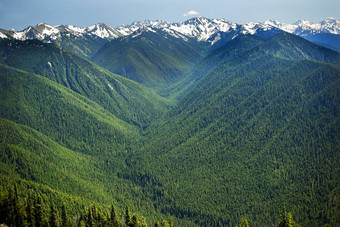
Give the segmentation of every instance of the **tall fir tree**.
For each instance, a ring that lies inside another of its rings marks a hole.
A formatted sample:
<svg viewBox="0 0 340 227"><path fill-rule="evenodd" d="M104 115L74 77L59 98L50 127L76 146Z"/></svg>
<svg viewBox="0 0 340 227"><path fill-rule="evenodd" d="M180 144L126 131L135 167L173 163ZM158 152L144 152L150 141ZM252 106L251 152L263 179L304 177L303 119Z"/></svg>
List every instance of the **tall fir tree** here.
<svg viewBox="0 0 340 227"><path fill-rule="evenodd" d="M114 206L112 204L111 209L110 216L110 220L111 226L116 227L120 226L119 225L118 221L119 217L118 219Z"/></svg>
<svg viewBox="0 0 340 227"><path fill-rule="evenodd" d="M140 220L140 226L143 227L147 227L147 223L145 218L143 215Z"/></svg>
<svg viewBox="0 0 340 227"><path fill-rule="evenodd" d="M281 227L299 227L299 226L293 219L292 214L291 212L287 212L286 207L284 206L281 212L280 222L278 226Z"/></svg>
<svg viewBox="0 0 340 227"><path fill-rule="evenodd" d="M33 207L33 203L32 199L31 190L28 195L26 208L27 222L28 226L30 227L34 227L35 225L34 212Z"/></svg>
<svg viewBox="0 0 340 227"><path fill-rule="evenodd" d="M62 205L61 222L63 227L68 227L70 226L69 223L68 217L65 205L64 204Z"/></svg>
<svg viewBox="0 0 340 227"><path fill-rule="evenodd" d="M58 212L54 205L51 205L50 210L49 226L52 227L59 227L59 219Z"/></svg>
<svg viewBox="0 0 340 227"><path fill-rule="evenodd" d="M93 227L94 225L94 220L91 208L89 208L88 213L86 225L88 227Z"/></svg>
<svg viewBox="0 0 340 227"><path fill-rule="evenodd" d="M170 227L169 223L165 220L162 220L161 225L163 227Z"/></svg>
<svg viewBox="0 0 340 227"><path fill-rule="evenodd" d="M125 226L129 226L129 225L131 221L130 212L128 206L126 206L125 215Z"/></svg>
<svg viewBox="0 0 340 227"><path fill-rule="evenodd" d="M12 188L10 188L8 192L7 204L6 211L6 223L10 226L16 226L16 207L15 209L16 204L15 197L15 193L14 193Z"/></svg>
<svg viewBox="0 0 340 227"><path fill-rule="evenodd" d="M14 206L15 220L16 226L23 226L25 225L24 222L23 206L20 202L19 199L17 186L15 184L15 189L14 202Z"/></svg>
<svg viewBox="0 0 340 227"><path fill-rule="evenodd" d="M249 224L246 218L242 218L241 221L240 226L238 227L249 227Z"/></svg>
<svg viewBox="0 0 340 227"><path fill-rule="evenodd" d="M173 219L171 218L170 217L169 223L170 227L174 227Z"/></svg>
<svg viewBox="0 0 340 227"><path fill-rule="evenodd" d="M43 204L42 202L42 198L38 195L35 201L34 208L34 215L35 223L36 227L43 227L44 225L44 221L45 217Z"/></svg>
<svg viewBox="0 0 340 227"><path fill-rule="evenodd" d="M139 226L139 222L138 217L136 213L135 212L132 216L131 221L129 225L129 227L138 227Z"/></svg>
<svg viewBox="0 0 340 227"><path fill-rule="evenodd" d="M160 227L160 225L159 221L157 221L154 223L154 227Z"/></svg>
<svg viewBox="0 0 340 227"><path fill-rule="evenodd" d="M78 227L85 227L86 226L85 219L84 215L82 214L81 214L78 221L77 226Z"/></svg>

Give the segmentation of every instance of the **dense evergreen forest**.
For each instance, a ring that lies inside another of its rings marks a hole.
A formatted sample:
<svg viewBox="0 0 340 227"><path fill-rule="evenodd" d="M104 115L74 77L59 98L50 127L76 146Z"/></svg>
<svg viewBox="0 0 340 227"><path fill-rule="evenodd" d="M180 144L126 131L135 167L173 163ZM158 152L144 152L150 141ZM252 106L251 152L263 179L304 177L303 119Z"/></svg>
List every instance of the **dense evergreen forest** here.
<svg viewBox="0 0 340 227"><path fill-rule="evenodd" d="M314 44L291 34L283 33L271 37L244 35L215 47L190 39L185 41L169 36L159 33L146 33L131 41L128 36L109 42L101 49L96 46L89 49L98 51L87 59L59 46L35 40L22 41L0 38L0 223L12 226L228 226L338 226L340 219L340 53Z"/></svg>

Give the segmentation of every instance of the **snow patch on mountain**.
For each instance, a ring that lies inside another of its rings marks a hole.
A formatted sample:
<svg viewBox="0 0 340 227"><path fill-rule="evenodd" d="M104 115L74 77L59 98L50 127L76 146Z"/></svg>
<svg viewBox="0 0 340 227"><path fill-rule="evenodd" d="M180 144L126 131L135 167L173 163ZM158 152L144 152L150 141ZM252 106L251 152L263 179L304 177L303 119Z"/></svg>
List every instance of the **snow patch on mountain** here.
<svg viewBox="0 0 340 227"><path fill-rule="evenodd" d="M337 20L333 18L327 18L327 19L318 23L313 23L309 21L305 20L300 20L293 24L286 24L275 20L271 20L264 22L264 23L280 29L286 32L292 33L301 36L312 34L326 33L339 35L340 33L340 20Z"/></svg>
<svg viewBox="0 0 340 227"><path fill-rule="evenodd" d="M71 35L78 37L90 36L110 40L123 36L127 36L131 35L135 38L144 32L156 32L156 30L161 30L176 38L187 40L190 37L201 41L210 42L212 46L222 38L224 33L230 33L235 37L241 34L249 34L253 35L259 32L279 29L283 31L295 34L299 36L308 36L323 33L340 35L340 21L333 18L329 18L319 23L314 23L304 20L297 21L295 24L290 24L282 23L276 20L270 20L263 23L255 22L250 22L243 25L237 24L224 19L210 19L202 17L195 17L180 23L172 23L160 20L150 21L151 20L140 21L136 21L129 25L123 25L113 28L105 24L101 23L86 27L79 27L71 25L63 26L65 25L54 26L42 23L35 26L31 26L22 31L12 31L11 33L13 38L21 40L30 39L38 39L50 42L62 36L72 37ZM1 34L0 37L4 38L7 35Z"/></svg>
<svg viewBox="0 0 340 227"><path fill-rule="evenodd" d="M71 25L67 25L66 27L69 31L69 32L77 34L81 34L85 33L85 28L78 27Z"/></svg>
<svg viewBox="0 0 340 227"><path fill-rule="evenodd" d="M195 37L199 41L207 41L212 35L216 34L220 31L222 32L226 32L230 30L232 28L237 26L233 23L223 19L218 20L217 18L213 20L202 17L196 17L198 18L193 18L186 21L182 23L179 23L171 24L169 28L182 34L191 37Z"/></svg>
<svg viewBox="0 0 340 227"><path fill-rule="evenodd" d="M0 32L0 38L4 39L8 37L4 34Z"/></svg>
<svg viewBox="0 0 340 227"><path fill-rule="evenodd" d="M291 33L292 33L297 29L298 25L292 25L290 24L282 23L276 20L268 20L270 21L266 21L263 23L280 29L286 32Z"/></svg>

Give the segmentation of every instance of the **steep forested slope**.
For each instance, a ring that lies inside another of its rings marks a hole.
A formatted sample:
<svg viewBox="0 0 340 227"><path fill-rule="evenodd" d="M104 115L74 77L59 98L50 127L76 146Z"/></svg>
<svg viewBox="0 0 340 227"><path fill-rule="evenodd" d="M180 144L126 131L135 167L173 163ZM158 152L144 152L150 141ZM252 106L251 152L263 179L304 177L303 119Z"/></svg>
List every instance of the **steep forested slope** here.
<svg viewBox="0 0 340 227"><path fill-rule="evenodd" d="M131 36L118 38L108 43L94 56L93 61L99 65L113 72L143 84L151 88L158 90L166 88L167 85L173 82L181 76L184 72L192 67L202 56L202 48L198 42L193 39L184 40L181 38L176 38L160 30L145 30L141 29L134 32Z"/></svg>
<svg viewBox="0 0 340 227"><path fill-rule="evenodd" d="M152 120L156 117L161 115L167 108L168 102L139 84L107 71L88 61L72 53L54 45L49 44L45 44L37 40L19 41L3 40L0 45L1 57L0 61L6 64L23 70L41 75L66 87L88 98L97 103L119 118L125 121L142 127Z"/></svg>
<svg viewBox="0 0 340 227"><path fill-rule="evenodd" d="M118 172L126 167L125 161L126 155L134 151L140 144L141 137L139 128L118 118L101 106L87 98L63 86L41 76L0 64L0 95L1 99L0 114L0 147L1 151L0 164L1 187L3 192L0 196L0 211L3 207L7 208L5 198L15 185L19 185L21 199L26 197L32 192L40 196L44 196L46 204L59 204L59 209L64 202L70 214L75 215L90 204L99 204L99 207L107 207L113 203L121 211L128 206L149 217L150 223L160 217L153 209L151 199L144 196L141 187L119 176ZM79 217L73 216L73 225L79 221ZM25 211L21 212L26 215Z"/></svg>
<svg viewBox="0 0 340 227"><path fill-rule="evenodd" d="M113 153L117 150L121 150L126 149L124 144L134 144L138 138L138 131L134 127L119 119L99 105L90 100L75 93L40 76L23 72L6 66L1 65L1 95L2 99L1 104L1 117L8 119L17 123L23 124L40 131L54 140L65 145L69 148L86 153L98 153L101 155L105 153ZM115 146L110 146L115 143Z"/></svg>
<svg viewBox="0 0 340 227"><path fill-rule="evenodd" d="M330 61L337 61L338 55L323 49L316 53L300 52L299 45L313 45L303 41L292 46L287 46L286 40L296 40L294 36L281 35L257 47L246 55L220 64L203 79L165 116L149 129L148 134L150 142L130 158L130 172L126 173L130 178L147 188L155 187L140 180L140 173L148 174L151 179L156 178L163 187L158 197L158 206L162 212L193 219L200 225L223 225L234 226L242 216L248 217L249 222L257 226L267 226L275 223L279 218L276 212L285 203L292 210L298 222L310 226L326 223L334 224L339 221L337 199L339 188L339 121L340 67L309 60L293 60L300 57L299 53L307 57L335 55ZM286 58L276 57L278 53Z"/></svg>
<svg viewBox="0 0 340 227"><path fill-rule="evenodd" d="M117 175L117 170L126 168L125 156L139 146L141 138L140 132L145 125L159 116L168 108L168 102L139 84L109 72L88 61L58 47L35 40L27 41L1 40L1 62L18 68L0 64L1 130L1 179L0 210L7 207L7 197L15 185L19 185L21 200L25 204L25 198L31 193L45 198L45 204L57 203L60 209L62 203L66 203L68 212L75 215L94 202L103 208L113 203L121 212L127 206L149 217L149 223L159 217L151 205L150 199L143 196L141 188ZM79 221L79 216L72 216L74 225ZM5 220L7 212L1 215L1 220ZM24 209L22 203L20 209Z"/></svg>
<svg viewBox="0 0 340 227"><path fill-rule="evenodd" d="M229 60L250 50L265 41L264 39L249 35L242 35L233 39L210 53L205 57L188 72L183 75L178 81L170 86L167 90L166 97L170 97L174 99L180 99L189 91L205 76L212 70L217 66L223 62ZM215 49L215 45L211 47Z"/></svg>
<svg viewBox="0 0 340 227"><path fill-rule="evenodd" d="M41 196L53 218L53 203L60 207L65 203L74 225L108 223L108 208L112 203L118 208L121 223L132 226L132 219L125 205L147 217L149 225L172 216L176 225L223 226L235 226L245 217L252 226L269 226L279 222L280 211L285 203L297 222L305 226L335 225L340 222L339 200L340 120L340 54L286 33L267 39L250 36L239 36L211 52L203 60L203 51L209 48L189 39L185 41L155 30L141 29L130 36L113 41L98 53L97 60L114 72L130 67L130 74L125 76L141 82L167 97L177 98L177 104L170 109L170 102L136 82L112 73L62 48L35 40L28 41L0 40L0 180L0 219L7 221L6 216L17 203L27 220L29 214L29 197L32 193L38 202Z"/></svg>

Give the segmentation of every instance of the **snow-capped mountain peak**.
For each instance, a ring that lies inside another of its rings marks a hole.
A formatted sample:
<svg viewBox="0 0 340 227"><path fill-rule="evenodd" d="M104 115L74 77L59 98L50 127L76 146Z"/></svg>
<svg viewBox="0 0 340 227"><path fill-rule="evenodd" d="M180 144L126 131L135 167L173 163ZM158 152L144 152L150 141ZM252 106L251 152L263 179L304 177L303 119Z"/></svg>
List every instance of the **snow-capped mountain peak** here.
<svg viewBox="0 0 340 227"><path fill-rule="evenodd" d="M263 24L267 24L280 29L284 31L289 33L293 33L296 29L298 27L297 25L282 23L276 20L271 19L271 20L263 22L265 23Z"/></svg>
<svg viewBox="0 0 340 227"><path fill-rule="evenodd" d="M89 27L85 28L85 32L97 36L101 38L108 39L113 39L118 37L122 35L118 32L118 31L111 27L103 23L99 23L94 25L93 25Z"/></svg>
<svg viewBox="0 0 340 227"><path fill-rule="evenodd" d="M68 36L72 35L77 37L81 37L85 35L89 35L106 39L113 39L123 35L115 29L105 24L101 23L96 24L88 27L79 27L72 25L63 25L53 26L45 23L41 23L34 26L30 26L22 31L18 31L12 30L13 35L12 36L13 38L21 40L32 39L36 39L48 41L52 41L57 39L64 35Z"/></svg>
<svg viewBox="0 0 340 227"><path fill-rule="evenodd" d="M52 39L56 39L59 33L59 30L53 26L50 25L45 23L41 23L34 26L30 26L24 30L19 32L14 31L13 37L16 39L22 40L31 39L38 39L42 40L46 38L46 37L50 37Z"/></svg>
<svg viewBox="0 0 340 227"><path fill-rule="evenodd" d="M44 40L48 42L52 42L63 36L67 36L100 38L108 40L114 39L121 36L132 36L136 37L144 32L154 32L161 30L174 37L186 40L193 38L199 41L209 42L212 45L224 37L235 37L241 34L249 34L253 35L265 32L269 38L271 33L275 35L281 31L292 33L299 36L307 37L322 33L323 34L329 34L340 35L340 21L333 18L328 18L318 23L313 23L306 20L300 20L293 24L289 24L274 20L269 20L262 23L256 22L250 22L242 25L231 22L225 19L211 19L203 17L195 17L180 23L172 23L160 20L150 21L151 20L140 21L136 21L128 25L123 25L113 28L105 24L100 23L87 27L79 27L71 25L66 25L54 26L44 23L39 24L35 26L30 26L22 31L8 31L1 33L0 38L11 37L22 40L29 39L37 39Z"/></svg>
<svg viewBox="0 0 340 227"><path fill-rule="evenodd" d="M191 37L197 38L197 40L202 41L206 41L214 35L218 33L219 32L226 32L230 30L231 28L235 28L236 26L237 25L224 19L215 19L213 20L202 17L196 17L188 20L182 23L177 23L171 24L169 28L182 34Z"/></svg>

